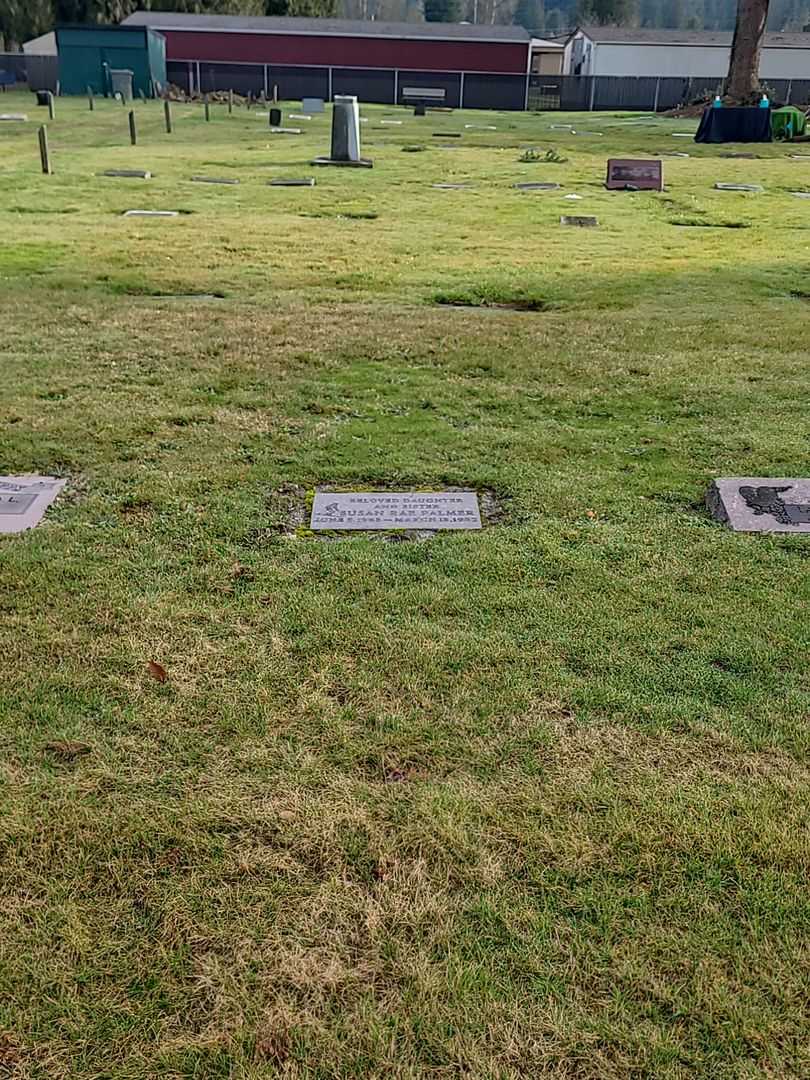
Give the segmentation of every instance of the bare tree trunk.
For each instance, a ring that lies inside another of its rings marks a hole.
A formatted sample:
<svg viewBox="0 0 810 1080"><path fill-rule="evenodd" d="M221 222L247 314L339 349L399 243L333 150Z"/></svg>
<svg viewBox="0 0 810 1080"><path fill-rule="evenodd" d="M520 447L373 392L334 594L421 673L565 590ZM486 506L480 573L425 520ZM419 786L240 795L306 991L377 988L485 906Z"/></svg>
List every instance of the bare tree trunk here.
<svg viewBox="0 0 810 1080"><path fill-rule="evenodd" d="M759 73L760 57L770 0L738 0L737 16L731 52L729 68L724 91L734 102L747 103L752 102L760 90Z"/></svg>

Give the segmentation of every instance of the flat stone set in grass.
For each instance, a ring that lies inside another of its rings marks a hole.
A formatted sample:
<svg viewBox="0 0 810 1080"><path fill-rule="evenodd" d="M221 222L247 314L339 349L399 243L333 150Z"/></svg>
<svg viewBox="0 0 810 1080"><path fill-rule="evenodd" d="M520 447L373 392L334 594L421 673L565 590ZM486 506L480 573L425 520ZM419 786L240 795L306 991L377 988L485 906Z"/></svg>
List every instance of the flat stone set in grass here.
<svg viewBox="0 0 810 1080"><path fill-rule="evenodd" d="M476 530L482 527L477 495L473 491L455 492L351 492L345 493L321 492L315 493L309 526L314 530L384 530L389 529L450 530Z"/></svg>
<svg viewBox="0 0 810 1080"><path fill-rule="evenodd" d="M733 477L714 480L707 496L707 505L714 518L728 525L733 531L758 532L810 533L810 480L795 478Z"/></svg>
<svg viewBox="0 0 810 1080"><path fill-rule="evenodd" d="M34 527L40 522L48 507L56 498L67 481L50 476L30 475L0 475L0 534L18 533Z"/></svg>

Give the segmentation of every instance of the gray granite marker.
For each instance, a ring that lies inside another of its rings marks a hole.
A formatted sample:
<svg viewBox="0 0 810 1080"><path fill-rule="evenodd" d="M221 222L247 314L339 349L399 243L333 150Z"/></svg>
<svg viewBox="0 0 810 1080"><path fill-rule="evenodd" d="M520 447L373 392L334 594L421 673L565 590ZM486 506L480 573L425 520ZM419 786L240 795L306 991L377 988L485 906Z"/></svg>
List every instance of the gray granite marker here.
<svg viewBox="0 0 810 1080"><path fill-rule="evenodd" d="M598 226L598 218L591 216L580 216L564 215L560 217L560 224L566 226L593 227Z"/></svg>
<svg viewBox="0 0 810 1080"><path fill-rule="evenodd" d="M289 187L315 187L315 177L311 178L276 178L268 181L268 186Z"/></svg>
<svg viewBox="0 0 810 1080"><path fill-rule="evenodd" d="M526 182L524 183L516 183L512 185L514 189L523 190L559 190L561 185L557 183L547 182Z"/></svg>
<svg viewBox="0 0 810 1080"><path fill-rule="evenodd" d="M727 183L718 183L714 185L716 190L725 191L749 192L760 193L765 189L760 185Z"/></svg>
<svg viewBox="0 0 810 1080"><path fill-rule="evenodd" d="M727 524L735 531L780 533L810 533L810 479L797 478L731 477L714 480L706 498L707 505L713 517Z"/></svg>
<svg viewBox="0 0 810 1080"><path fill-rule="evenodd" d="M400 529L440 530L476 530L482 527L477 494L473 492L406 493L384 492L364 492L342 493L319 492L315 495L312 509L311 528L315 530L367 530Z"/></svg>
<svg viewBox="0 0 810 1080"><path fill-rule="evenodd" d="M0 114L0 122L27 122L28 118L27 114Z"/></svg>
<svg viewBox="0 0 810 1080"><path fill-rule="evenodd" d="M53 477L32 475L0 476L0 534L18 533L34 527L39 523L48 507L60 493L66 482Z"/></svg>
<svg viewBox="0 0 810 1080"><path fill-rule="evenodd" d="M103 172L97 175L107 177L151 179L153 174L149 171L139 170L119 170L111 169Z"/></svg>
<svg viewBox="0 0 810 1080"><path fill-rule="evenodd" d="M329 158L316 158L311 164L316 165L331 165L361 167L372 167L373 163L369 160L361 157L360 148L360 135L358 102L355 96L335 95L333 107L331 139L331 152Z"/></svg>
<svg viewBox="0 0 810 1080"><path fill-rule="evenodd" d="M191 176L191 182L224 185L236 185L240 183L239 179L231 178L212 178L201 176Z"/></svg>
<svg viewBox="0 0 810 1080"><path fill-rule="evenodd" d="M325 109L324 99L313 97L304 97L302 100L302 112L310 114L324 113Z"/></svg>
<svg viewBox="0 0 810 1080"><path fill-rule="evenodd" d="M146 210L132 209L124 212L123 216L128 217L175 217L179 216L179 211L151 210Z"/></svg>

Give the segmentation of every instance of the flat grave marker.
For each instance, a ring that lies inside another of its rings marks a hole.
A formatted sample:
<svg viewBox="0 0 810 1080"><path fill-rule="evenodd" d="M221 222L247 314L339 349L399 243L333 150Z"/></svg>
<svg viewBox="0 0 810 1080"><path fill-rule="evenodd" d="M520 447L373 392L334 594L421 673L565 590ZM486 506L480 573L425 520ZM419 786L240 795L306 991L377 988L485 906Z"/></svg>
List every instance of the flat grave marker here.
<svg viewBox="0 0 810 1080"><path fill-rule="evenodd" d="M646 190L663 191L663 163L659 160L615 159L609 159L607 163L607 175L605 186L608 190Z"/></svg>
<svg viewBox="0 0 810 1080"><path fill-rule="evenodd" d="M725 183L716 182L714 186L716 190L724 191L747 192L761 193L765 190L761 185L751 184Z"/></svg>
<svg viewBox="0 0 810 1080"><path fill-rule="evenodd" d="M56 498L67 481L47 476L34 475L0 476L0 534L9 534L18 533L34 527L41 521L48 507Z"/></svg>
<svg viewBox="0 0 810 1080"><path fill-rule="evenodd" d="M314 496L310 527L314 530L378 530L389 529L454 530L477 530L482 528L478 496L474 491L453 492L356 492L344 493L319 492Z"/></svg>
<svg viewBox="0 0 810 1080"><path fill-rule="evenodd" d="M16 114L10 113L8 114L0 114L0 122L27 122L29 117L25 114Z"/></svg>
<svg viewBox="0 0 810 1080"><path fill-rule="evenodd" d="M439 183L434 183L430 186L435 189L450 190L473 190L473 185L465 183L441 182Z"/></svg>
<svg viewBox="0 0 810 1080"><path fill-rule="evenodd" d="M563 215L560 218L560 224L565 226L588 227L598 227L598 218L591 216L585 216Z"/></svg>
<svg viewBox="0 0 810 1080"><path fill-rule="evenodd" d="M779 533L810 533L810 478L727 477L715 479L706 497L707 507L714 518L726 524L735 531Z"/></svg>
<svg viewBox="0 0 810 1080"><path fill-rule="evenodd" d="M282 127L270 127L270 134L281 134L298 135L302 134L302 129L298 128Z"/></svg>
<svg viewBox="0 0 810 1080"><path fill-rule="evenodd" d="M446 132L442 133L434 132L431 137L440 138L461 138L463 133L455 132Z"/></svg>
<svg viewBox="0 0 810 1080"><path fill-rule="evenodd" d="M110 169L96 175L107 177L127 178L152 179L152 173L147 170L122 170Z"/></svg>
<svg viewBox="0 0 810 1080"><path fill-rule="evenodd" d="M512 187L518 190L530 191L535 190L559 190L561 186L559 183L547 182L520 182L512 184Z"/></svg>
<svg viewBox="0 0 810 1080"><path fill-rule="evenodd" d="M191 176L191 182L220 185L238 185L241 180L234 178L219 178L199 176Z"/></svg>
<svg viewBox="0 0 810 1080"><path fill-rule="evenodd" d="M806 199L810 198L810 192L800 192L790 192L793 196L801 198Z"/></svg>
<svg viewBox="0 0 810 1080"><path fill-rule="evenodd" d="M124 212L123 217L158 217L162 218L171 217L179 217L179 211L155 210L130 209Z"/></svg>
<svg viewBox="0 0 810 1080"><path fill-rule="evenodd" d="M308 178L276 178L268 181L268 186L289 187L314 187L316 182L314 177Z"/></svg>
<svg viewBox="0 0 810 1080"><path fill-rule="evenodd" d="M288 118L292 120L307 121L311 121L313 116L305 114L290 114Z"/></svg>

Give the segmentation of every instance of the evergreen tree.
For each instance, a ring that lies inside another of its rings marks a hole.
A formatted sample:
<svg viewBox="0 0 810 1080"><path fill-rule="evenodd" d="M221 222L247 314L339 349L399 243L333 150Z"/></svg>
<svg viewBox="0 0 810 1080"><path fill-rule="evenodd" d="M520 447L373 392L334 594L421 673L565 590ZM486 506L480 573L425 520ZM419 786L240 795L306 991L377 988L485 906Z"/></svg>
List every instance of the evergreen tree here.
<svg viewBox="0 0 810 1080"><path fill-rule="evenodd" d="M424 12L425 20L429 22L448 22L446 23L458 22L460 17L460 4L459 0L425 0L424 7Z"/></svg>

